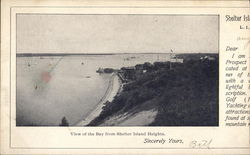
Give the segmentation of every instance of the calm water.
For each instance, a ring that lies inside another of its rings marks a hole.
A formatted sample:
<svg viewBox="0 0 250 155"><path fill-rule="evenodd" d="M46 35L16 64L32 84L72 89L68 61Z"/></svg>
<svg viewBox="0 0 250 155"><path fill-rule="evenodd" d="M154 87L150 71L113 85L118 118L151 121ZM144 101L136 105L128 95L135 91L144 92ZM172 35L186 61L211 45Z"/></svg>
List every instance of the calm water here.
<svg viewBox="0 0 250 155"><path fill-rule="evenodd" d="M100 67L109 67L118 69L127 66L134 66L134 65L146 62L165 61L169 59L169 54L117 54L115 55L92 55L70 56L65 56L61 57L57 56L41 57L17 57L17 104L16 108L17 121L17 125L33 125L46 126L59 125L63 116L65 116L71 125L86 117L93 110L94 110L97 104L104 94L108 86L108 82L111 76L107 74L99 74L95 71Z"/></svg>

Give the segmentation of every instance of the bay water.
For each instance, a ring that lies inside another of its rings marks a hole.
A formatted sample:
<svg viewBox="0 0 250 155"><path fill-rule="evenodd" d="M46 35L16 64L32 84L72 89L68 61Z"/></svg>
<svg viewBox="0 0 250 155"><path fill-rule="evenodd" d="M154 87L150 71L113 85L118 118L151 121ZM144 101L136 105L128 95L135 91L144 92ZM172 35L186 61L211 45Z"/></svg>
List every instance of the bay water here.
<svg viewBox="0 0 250 155"><path fill-rule="evenodd" d="M119 69L123 67L135 66L137 64L142 64L146 62L166 61L170 59L170 54L118 54L106 55L78 55L56 56L47 56L17 57L16 65L17 69L16 106L16 121L17 126L58 126L64 116L66 118L71 126L72 125L87 117L95 108L107 89L111 74L100 74L95 71L100 67L103 68L110 68Z"/></svg>

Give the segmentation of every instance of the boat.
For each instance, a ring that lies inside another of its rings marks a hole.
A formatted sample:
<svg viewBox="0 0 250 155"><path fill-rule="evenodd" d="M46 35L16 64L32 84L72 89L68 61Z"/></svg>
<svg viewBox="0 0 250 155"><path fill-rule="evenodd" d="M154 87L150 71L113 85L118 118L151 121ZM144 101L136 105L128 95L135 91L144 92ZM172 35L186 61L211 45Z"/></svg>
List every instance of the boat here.
<svg viewBox="0 0 250 155"><path fill-rule="evenodd" d="M104 73L104 69L102 68L97 68L99 69L95 72L100 73Z"/></svg>

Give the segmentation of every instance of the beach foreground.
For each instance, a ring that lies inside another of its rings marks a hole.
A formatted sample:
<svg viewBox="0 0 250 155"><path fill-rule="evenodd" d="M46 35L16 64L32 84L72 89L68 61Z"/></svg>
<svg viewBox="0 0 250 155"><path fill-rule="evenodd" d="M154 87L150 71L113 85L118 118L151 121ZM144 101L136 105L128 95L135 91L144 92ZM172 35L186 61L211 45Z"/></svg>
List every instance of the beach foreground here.
<svg viewBox="0 0 250 155"><path fill-rule="evenodd" d="M90 123L93 119L100 115L100 114L102 111L102 109L106 102L111 102L114 98L121 90L122 84L119 78L116 73L115 74L114 72L109 81L109 85L104 95L99 102L94 110L90 112L90 113L87 117L83 119L79 122L74 125L75 126L85 126Z"/></svg>

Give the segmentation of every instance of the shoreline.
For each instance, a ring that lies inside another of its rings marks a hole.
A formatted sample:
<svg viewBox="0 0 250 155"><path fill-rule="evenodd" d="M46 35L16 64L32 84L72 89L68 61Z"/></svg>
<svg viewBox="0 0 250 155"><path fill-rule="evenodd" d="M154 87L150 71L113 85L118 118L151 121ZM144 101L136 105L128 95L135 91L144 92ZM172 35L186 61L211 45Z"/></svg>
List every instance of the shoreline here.
<svg viewBox="0 0 250 155"><path fill-rule="evenodd" d="M72 126L85 126L91 122L94 119L99 116L102 111L102 109L104 105L107 101L111 102L117 94L121 92L122 87L122 83L121 80L117 74L118 73L113 73L113 75L111 75L111 77L109 81L109 85L103 96L98 103L95 109L92 111L90 113L87 117L83 119L74 125Z"/></svg>

